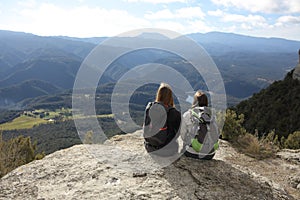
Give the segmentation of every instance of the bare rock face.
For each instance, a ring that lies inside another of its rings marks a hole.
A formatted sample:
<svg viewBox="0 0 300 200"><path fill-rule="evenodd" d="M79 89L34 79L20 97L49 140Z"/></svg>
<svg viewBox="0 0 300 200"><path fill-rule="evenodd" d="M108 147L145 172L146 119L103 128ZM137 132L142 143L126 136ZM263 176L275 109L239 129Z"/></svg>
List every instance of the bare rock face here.
<svg viewBox="0 0 300 200"><path fill-rule="evenodd" d="M298 64L295 68L294 72L293 73L293 79L297 79L300 80L300 48L298 52L299 58L299 60Z"/></svg>
<svg viewBox="0 0 300 200"><path fill-rule="evenodd" d="M61 150L47 156L41 160L35 161L20 167L3 177L0 181L0 199L260 199L295 199L280 185L256 172L250 170L247 165L256 161L244 157L232 149L228 143L221 142L220 149L212 161L204 161L187 158L183 156L175 162L168 166L150 171L145 169L153 163L146 157L140 130L135 133L114 137L104 145L77 145L67 149ZM246 165L242 166L235 162L243 159L243 163L250 162Z"/></svg>
<svg viewBox="0 0 300 200"><path fill-rule="evenodd" d="M300 64L298 64L295 69L293 73L293 79L297 79L300 80Z"/></svg>

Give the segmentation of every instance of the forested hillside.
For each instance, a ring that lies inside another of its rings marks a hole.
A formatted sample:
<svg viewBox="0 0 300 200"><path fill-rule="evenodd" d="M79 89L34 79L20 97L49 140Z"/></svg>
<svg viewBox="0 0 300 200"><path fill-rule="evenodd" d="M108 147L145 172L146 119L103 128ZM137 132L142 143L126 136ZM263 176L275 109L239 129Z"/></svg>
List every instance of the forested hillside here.
<svg viewBox="0 0 300 200"><path fill-rule="evenodd" d="M255 94L250 98L240 103L236 106L236 109L239 114L243 113L245 117L244 125L248 132L254 133L256 128L260 136L271 131L271 130L275 130L275 132L279 137L283 136L286 137L291 133L300 130L300 81L292 78L293 71L289 72L283 80L276 81L272 84L266 88Z"/></svg>

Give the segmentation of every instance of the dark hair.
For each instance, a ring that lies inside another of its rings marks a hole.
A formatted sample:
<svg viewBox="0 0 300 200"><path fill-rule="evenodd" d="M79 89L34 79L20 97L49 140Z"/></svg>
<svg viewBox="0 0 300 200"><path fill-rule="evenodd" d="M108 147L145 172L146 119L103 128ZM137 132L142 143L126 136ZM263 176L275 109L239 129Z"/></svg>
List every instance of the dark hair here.
<svg viewBox="0 0 300 200"><path fill-rule="evenodd" d="M170 86L169 85L165 83L161 83L159 88L158 88L156 96L156 100L154 101L158 102L162 102L165 105L174 107L172 106L174 106L174 102L172 94L172 90Z"/></svg>
<svg viewBox="0 0 300 200"><path fill-rule="evenodd" d="M208 106L208 99L206 95L207 94L205 94L199 90L195 93L194 98L194 100L192 106L193 107L195 107L200 106L200 107L204 106Z"/></svg>

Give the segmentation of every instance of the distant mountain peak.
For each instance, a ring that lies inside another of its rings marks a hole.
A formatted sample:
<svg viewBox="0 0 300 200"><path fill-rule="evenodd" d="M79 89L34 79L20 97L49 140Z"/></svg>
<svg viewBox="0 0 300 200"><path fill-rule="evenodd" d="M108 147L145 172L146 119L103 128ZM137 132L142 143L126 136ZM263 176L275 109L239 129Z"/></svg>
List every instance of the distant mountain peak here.
<svg viewBox="0 0 300 200"><path fill-rule="evenodd" d="M162 40L166 40L171 39L166 36L162 34L153 32L152 33L150 32L144 32L137 36L138 38L149 39Z"/></svg>

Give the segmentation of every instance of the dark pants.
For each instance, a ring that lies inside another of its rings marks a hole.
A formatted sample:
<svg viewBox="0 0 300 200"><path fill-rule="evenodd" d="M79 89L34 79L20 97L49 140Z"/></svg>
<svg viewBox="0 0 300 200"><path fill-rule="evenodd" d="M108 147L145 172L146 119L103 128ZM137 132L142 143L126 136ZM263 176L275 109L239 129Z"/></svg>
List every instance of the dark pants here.
<svg viewBox="0 0 300 200"><path fill-rule="evenodd" d="M213 154L207 155L203 157L198 156L200 155L189 153L191 152L185 151L184 155L188 157L190 157L196 159L207 160L211 160L214 156L216 154Z"/></svg>
<svg viewBox="0 0 300 200"><path fill-rule="evenodd" d="M176 154L178 154L178 143L176 141L172 141L169 145L166 145L161 147L157 147L153 146L148 143L145 142L144 145L147 152L150 153L154 154L161 157L165 157L172 156Z"/></svg>

